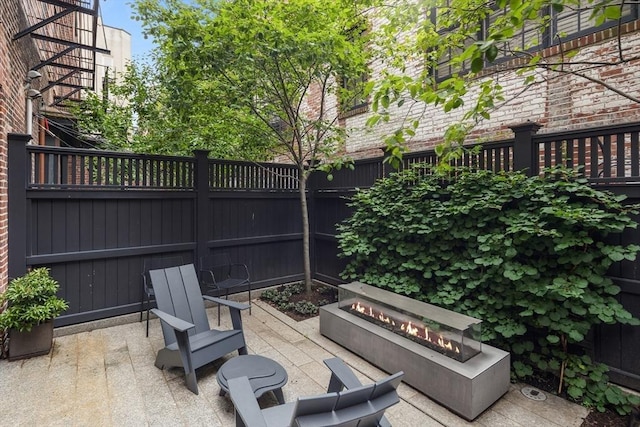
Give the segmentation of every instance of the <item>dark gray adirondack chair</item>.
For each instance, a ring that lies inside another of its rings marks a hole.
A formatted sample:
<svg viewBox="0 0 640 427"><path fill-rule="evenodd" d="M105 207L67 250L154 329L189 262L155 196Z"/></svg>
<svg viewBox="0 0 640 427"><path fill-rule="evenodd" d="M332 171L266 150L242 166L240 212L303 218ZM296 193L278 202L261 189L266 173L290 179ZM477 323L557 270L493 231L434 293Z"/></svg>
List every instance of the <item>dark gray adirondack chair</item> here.
<svg viewBox="0 0 640 427"><path fill-rule="evenodd" d="M155 293L158 308L151 311L160 318L166 347L158 352L155 363L157 368L184 367L187 386L193 393L198 394L198 390L195 369L211 362L235 350L242 354L247 354L241 319L241 311L250 307L246 304L202 295L194 265L189 264L181 266L150 271L149 274ZM204 299L229 307L233 329L222 331L210 328L204 305Z"/></svg>
<svg viewBox="0 0 640 427"><path fill-rule="evenodd" d="M346 375L348 382L352 383L353 372L339 359L330 359L325 362L332 371L331 387L338 388L342 391L334 391L321 395L309 397L302 397L293 402L260 410L247 376L228 380L229 393L235 407L236 427L280 427L287 426L310 427L377 427L390 426L384 415L385 410L400 401L396 390L404 374L402 371L372 384L346 388L339 380ZM350 373L345 375L345 368ZM334 367L338 372L334 372Z"/></svg>

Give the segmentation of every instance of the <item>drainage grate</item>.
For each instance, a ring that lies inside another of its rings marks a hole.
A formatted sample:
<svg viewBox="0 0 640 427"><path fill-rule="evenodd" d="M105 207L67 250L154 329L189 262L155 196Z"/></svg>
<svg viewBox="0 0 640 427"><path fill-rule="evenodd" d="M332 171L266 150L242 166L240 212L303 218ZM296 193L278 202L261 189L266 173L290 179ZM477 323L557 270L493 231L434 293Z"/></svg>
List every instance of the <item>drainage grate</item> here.
<svg viewBox="0 0 640 427"><path fill-rule="evenodd" d="M521 393L526 397L530 399L538 401L542 401L546 400L546 395L542 392L532 387L526 386L521 389Z"/></svg>

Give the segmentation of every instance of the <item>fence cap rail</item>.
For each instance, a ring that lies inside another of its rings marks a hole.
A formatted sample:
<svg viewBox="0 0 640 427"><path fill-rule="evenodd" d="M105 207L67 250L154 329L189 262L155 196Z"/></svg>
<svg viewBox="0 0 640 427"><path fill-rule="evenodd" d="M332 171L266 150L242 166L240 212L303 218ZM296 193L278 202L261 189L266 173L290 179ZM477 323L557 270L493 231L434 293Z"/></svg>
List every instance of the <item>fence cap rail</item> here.
<svg viewBox="0 0 640 427"><path fill-rule="evenodd" d="M195 162L195 157L186 157L170 155L146 154L141 154L130 152L124 152L104 150L78 148L70 147L43 146L37 145L27 145L27 151L33 153L40 153L62 155L69 155L93 157L103 157L147 160L166 160L179 161L187 163L191 163Z"/></svg>

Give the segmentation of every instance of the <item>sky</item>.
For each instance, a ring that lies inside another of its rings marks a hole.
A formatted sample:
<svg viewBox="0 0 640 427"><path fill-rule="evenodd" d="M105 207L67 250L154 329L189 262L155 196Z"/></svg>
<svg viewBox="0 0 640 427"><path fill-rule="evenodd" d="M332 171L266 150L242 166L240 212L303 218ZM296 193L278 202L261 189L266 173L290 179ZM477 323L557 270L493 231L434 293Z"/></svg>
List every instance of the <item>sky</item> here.
<svg viewBox="0 0 640 427"><path fill-rule="evenodd" d="M145 39L142 34L142 30L141 23L132 18L131 0L100 0L100 7L104 25L126 30L131 36L132 60L141 59L153 49L153 44L151 39Z"/></svg>

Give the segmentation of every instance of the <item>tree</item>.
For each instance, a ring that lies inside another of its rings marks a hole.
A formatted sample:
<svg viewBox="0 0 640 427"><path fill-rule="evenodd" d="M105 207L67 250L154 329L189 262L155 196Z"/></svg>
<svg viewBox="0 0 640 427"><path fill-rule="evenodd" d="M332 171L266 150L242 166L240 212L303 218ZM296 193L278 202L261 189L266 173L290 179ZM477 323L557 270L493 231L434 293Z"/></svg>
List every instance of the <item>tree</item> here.
<svg viewBox="0 0 640 427"><path fill-rule="evenodd" d="M180 73L171 58L171 54L160 51L155 56L151 65L143 63L130 63L122 74L110 80L105 93L100 95L90 91L86 93L83 102L71 107L82 135L86 138L99 143L102 148L148 153L191 156L194 149L207 149L216 158L239 158L251 160L265 160L269 149L269 140L264 138L264 131L254 125L256 121L244 111L229 107L224 96L220 95L220 86L211 80L200 80L197 76Z"/></svg>
<svg viewBox="0 0 640 427"><path fill-rule="evenodd" d="M309 227L306 194L307 180L312 170L342 166L340 152L345 133L338 123L341 111L338 105L354 96L358 88L348 90L337 85L342 79L357 80L367 69L368 54L366 34L359 31L366 21L364 14L372 1L337 0L333 1L311 0L282 1L276 0L195 1L191 6L176 0L144 0L137 3L137 11L147 30L156 40L182 74L198 76L202 81L210 79L218 84L230 107L249 112L273 143L273 155L286 157L297 167L302 220L305 284L309 290L312 284L309 249ZM329 108L330 101L337 100L334 107ZM314 98L314 104L309 103L309 96Z"/></svg>
<svg viewBox="0 0 640 427"><path fill-rule="evenodd" d="M440 155L460 153L454 149L461 146L470 130L480 122L489 119L494 111L508 104L500 77L506 72L516 72L522 79L521 91L517 96L537 85L568 74L601 86L634 103L640 103L640 97L623 87L596 76L596 70L623 66L639 59L640 55L624 46L621 37L617 39L618 46L616 54L592 59L574 58L576 51L564 52L554 56L544 56L541 49L529 49L541 44L545 37L560 41L564 41L564 33L551 27L551 15L571 11L579 11L596 26L608 23L619 33L621 18L630 8L628 2L617 0L534 0L530 1L484 0L392 0L385 9L385 23L381 25L377 44L384 71L377 81L372 81L368 87L372 97L372 108L376 113L369 118L370 125L389 120L394 107L413 102L418 108L439 107L446 113L462 111L460 119L448 127L443 145L436 148ZM408 140L414 135L421 118L414 116L385 139L392 163L398 164ZM440 80L434 73L444 64L450 67L450 76ZM497 64L500 59L506 57L514 60ZM517 39L526 41L516 43Z"/></svg>

